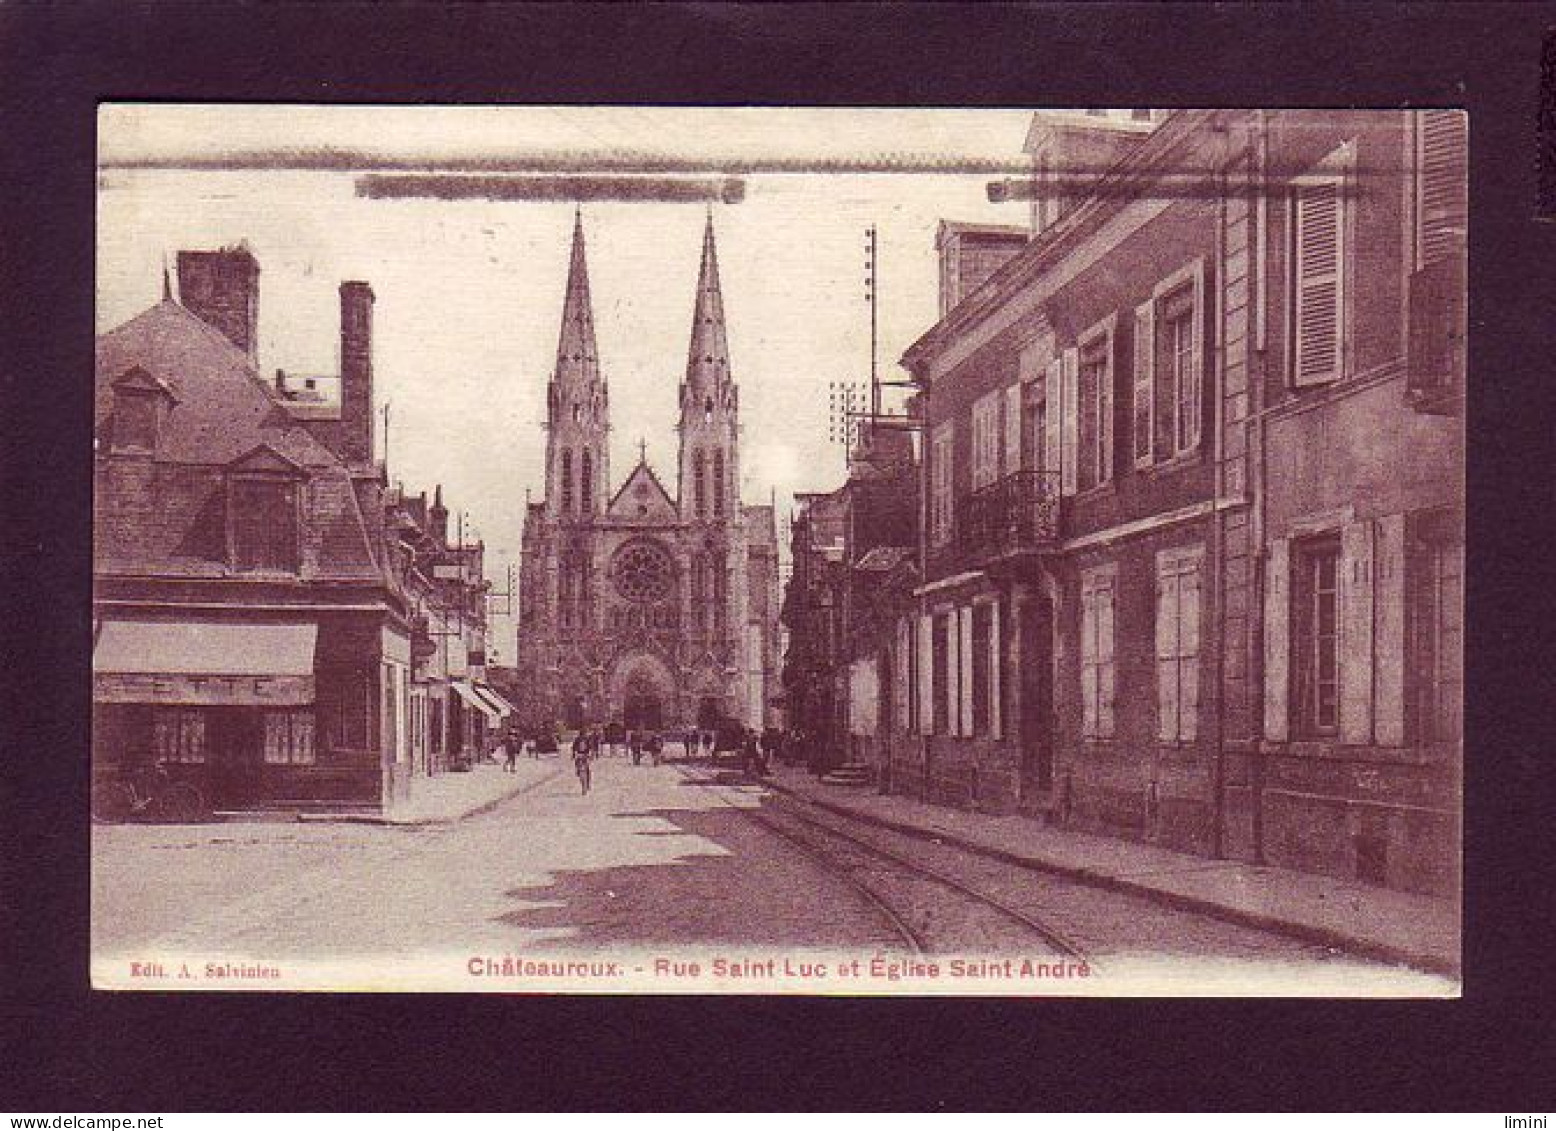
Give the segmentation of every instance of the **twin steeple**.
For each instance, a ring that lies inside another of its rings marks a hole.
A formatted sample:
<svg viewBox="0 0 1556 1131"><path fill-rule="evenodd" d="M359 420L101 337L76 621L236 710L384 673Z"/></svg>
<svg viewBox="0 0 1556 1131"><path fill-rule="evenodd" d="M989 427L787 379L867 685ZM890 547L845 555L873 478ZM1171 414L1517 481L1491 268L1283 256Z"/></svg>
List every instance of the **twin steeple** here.
<svg viewBox="0 0 1556 1131"><path fill-rule="evenodd" d="M547 499L554 515L572 519L602 513L609 497L607 434L609 430L607 387L600 370L588 277L581 211L577 210L555 367L548 391ZM732 380L711 210L705 228L684 382L680 385L680 507L683 518L728 518L739 508L735 456L737 394Z"/></svg>

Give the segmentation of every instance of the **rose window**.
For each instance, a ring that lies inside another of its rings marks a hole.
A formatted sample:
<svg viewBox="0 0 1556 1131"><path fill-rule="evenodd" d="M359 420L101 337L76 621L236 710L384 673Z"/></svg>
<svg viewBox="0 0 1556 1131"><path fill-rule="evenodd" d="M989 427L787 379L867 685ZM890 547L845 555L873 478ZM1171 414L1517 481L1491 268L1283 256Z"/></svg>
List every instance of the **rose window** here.
<svg viewBox="0 0 1556 1131"><path fill-rule="evenodd" d="M660 548L649 543L635 543L626 547L616 555L613 567L614 584L622 597L635 602L647 602L662 599L672 595L673 567L668 555Z"/></svg>

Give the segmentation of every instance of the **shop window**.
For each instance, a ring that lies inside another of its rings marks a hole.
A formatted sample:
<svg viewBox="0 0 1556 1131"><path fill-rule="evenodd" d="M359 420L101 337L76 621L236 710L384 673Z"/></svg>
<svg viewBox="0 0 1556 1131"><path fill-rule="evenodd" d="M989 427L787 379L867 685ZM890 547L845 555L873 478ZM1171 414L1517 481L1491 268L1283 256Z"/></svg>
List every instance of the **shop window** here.
<svg viewBox="0 0 1556 1131"><path fill-rule="evenodd" d="M196 709L176 709L158 708L154 720L154 755L157 760L168 763L193 764L204 763L207 759L207 737L204 713Z"/></svg>
<svg viewBox="0 0 1556 1131"><path fill-rule="evenodd" d="M311 710L293 711L265 711L264 716L264 761L268 764L310 764L315 763L314 718Z"/></svg>
<svg viewBox="0 0 1556 1131"><path fill-rule="evenodd" d="M1295 694L1295 721L1298 733L1305 737L1324 737L1336 734L1339 720L1339 597L1338 580L1340 545L1338 537L1327 536L1292 545L1292 596L1291 607L1292 675Z"/></svg>

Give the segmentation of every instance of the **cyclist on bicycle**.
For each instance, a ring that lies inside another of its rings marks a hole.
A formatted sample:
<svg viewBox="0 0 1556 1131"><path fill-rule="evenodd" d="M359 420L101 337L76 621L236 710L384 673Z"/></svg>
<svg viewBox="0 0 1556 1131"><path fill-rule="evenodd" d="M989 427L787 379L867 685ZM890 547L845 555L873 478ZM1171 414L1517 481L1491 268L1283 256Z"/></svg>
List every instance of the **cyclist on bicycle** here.
<svg viewBox="0 0 1556 1131"><path fill-rule="evenodd" d="M590 790L592 782L591 762L592 758L592 739L588 731L580 730L574 739L571 747L576 773L580 782L582 794L587 794Z"/></svg>

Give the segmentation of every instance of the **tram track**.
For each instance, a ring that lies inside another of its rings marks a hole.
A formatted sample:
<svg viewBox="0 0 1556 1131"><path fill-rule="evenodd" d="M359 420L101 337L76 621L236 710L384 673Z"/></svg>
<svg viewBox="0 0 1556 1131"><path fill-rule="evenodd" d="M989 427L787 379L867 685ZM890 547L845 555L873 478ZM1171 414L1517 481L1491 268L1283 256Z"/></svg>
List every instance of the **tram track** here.
<svg viewBox="0 0 1556 1131"><path fill-rule="evenodd" d="M781 794L767 793L769 804L755 807L734 802L715 778L677 766L685 778L713 791L724 803L818 861L860 891L890 921L915 954L962 952L976 948L1025 949L1032 937L1059 956L1096 967L1096 962L1083 948L1052 925L985 890L843 827L839 821L802 812L794 801ZM945 892L961 905L959 914L945 914Z"/></svg>

